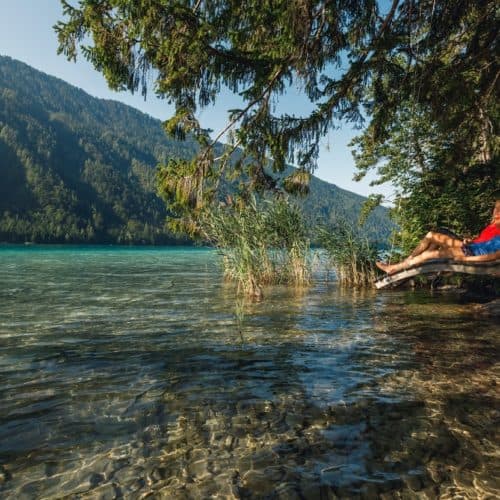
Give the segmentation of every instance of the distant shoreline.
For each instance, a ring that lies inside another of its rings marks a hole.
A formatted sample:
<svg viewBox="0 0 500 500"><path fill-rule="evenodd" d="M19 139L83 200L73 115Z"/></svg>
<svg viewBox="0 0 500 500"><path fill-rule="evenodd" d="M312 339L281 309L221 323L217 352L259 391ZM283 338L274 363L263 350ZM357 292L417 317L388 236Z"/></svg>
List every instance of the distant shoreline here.
<svg viewBox="0 0 500 500"><path fill-rule="evenodd" d="M107 248L126 249L188 249L213 250L213 247L193 244L164 244L160 245L146 244L139 244L133 245L129 244L107 243L26 243L20 243L0 242L0 249L10 248L27 249L33 249L50 248L54 249L75 248L96 248L103 249Z"/></svg>

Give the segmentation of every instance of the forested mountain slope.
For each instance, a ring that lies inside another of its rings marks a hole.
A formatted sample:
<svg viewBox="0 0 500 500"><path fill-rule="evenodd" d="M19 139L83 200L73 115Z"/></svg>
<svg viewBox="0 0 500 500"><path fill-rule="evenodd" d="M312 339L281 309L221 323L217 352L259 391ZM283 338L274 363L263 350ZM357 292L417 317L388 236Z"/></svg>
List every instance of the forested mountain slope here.
<svg viewBox="0 0 500 500"><path fill-rule="evenodd" d="M191 157L196 150L196 143L173 141L165 135L160 122L129 106L113 101L94 98L81 90L18 61L0 55L0 242L62 242L169 243L178 242L163 228L167 210L156 194L155 177L156 165L173 157ZM356 220L364 198L314 178L311 184L311 193L304 203L308 219L332 222L338 214ZM365 228L373 239L386 239L391 225L385 209L379 208L370 218Z"/></svg>

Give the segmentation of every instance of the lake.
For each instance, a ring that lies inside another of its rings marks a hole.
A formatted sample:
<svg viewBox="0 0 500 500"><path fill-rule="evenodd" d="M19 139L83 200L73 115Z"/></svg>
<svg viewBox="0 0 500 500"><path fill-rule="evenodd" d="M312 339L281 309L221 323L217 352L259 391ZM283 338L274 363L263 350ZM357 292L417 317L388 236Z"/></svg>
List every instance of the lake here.
<svg viewBox="0 0 500 500"><path fill-rule="evenodd" d="M203 498L497 498L500 494L498 469L500 409L498 403L500 326L493 320L474 318L460 294L401 291L359 291L341 288L318 272L314 286L307 289L268 288L264 302L249 303L236 299L234 286L223 282L216 252L189 248L157 248L5 246L0 248L0 493L3 498L116 498L120 497Z"/></svg>

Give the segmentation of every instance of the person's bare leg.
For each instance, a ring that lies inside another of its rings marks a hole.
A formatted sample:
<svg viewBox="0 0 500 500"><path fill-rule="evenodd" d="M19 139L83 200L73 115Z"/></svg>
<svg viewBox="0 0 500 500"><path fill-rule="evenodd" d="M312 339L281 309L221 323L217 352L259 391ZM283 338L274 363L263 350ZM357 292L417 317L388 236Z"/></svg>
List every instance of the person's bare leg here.
<svg viewBox="0 0 500 500"><path fill-rule="evenodd" d="M487 262L491 261L500 260L500 250L493 253L474 256L465 256L464 254L455 256L455 260L463 262Z"/></svg>
<svg viewBox="0 0 500 500"><path fill-rule="evenodd" d="M432 233L430 232L423 238L415 248L409 255L409 257L414 257L418 255L427 250L432 243L432 241L430 237L429 237Z"/></svg>
<svg viewBox="0 0 500 500"><path fill-rule="evenodd" d="M378 268L389 274L393 274L403 270L420 264L428 260L443 258L451 258L463 260L464 256L461 249L453 248L441 248L436 250L431 250L425 251L414 257L409 257L397 264L390 265L379 262L375 262Z"/></svg>
<svg viewBox="0 0 500 500"><path fill-rule="evenodd" d="M461 240L439 233L431 231L423 238L417 246L411 253L408 257L415 257L426 251L434 250L438 248L461 248L463 243Z"/></svg>

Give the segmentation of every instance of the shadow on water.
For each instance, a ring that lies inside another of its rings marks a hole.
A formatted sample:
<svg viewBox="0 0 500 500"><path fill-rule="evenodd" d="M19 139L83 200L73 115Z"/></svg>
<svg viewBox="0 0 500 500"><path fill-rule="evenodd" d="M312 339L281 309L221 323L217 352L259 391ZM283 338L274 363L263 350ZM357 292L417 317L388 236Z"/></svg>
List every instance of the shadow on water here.
<svg viewBox="0 0 500 500"><path fill-rule="evenodd" d="M68 495L83 498L137 497L147 495L177 498L231 497L236 498L459 498L496 497L500 490L495 475L498 452L498 325L474 319L451 298L437 301L427 295L352 291L320 284L311 289L294 291L278 287L269 291L265 302L234 305L234 289L219 284L218 274L201 259L193 264L184 263L183 274L176 274L174 263L147 262L134 274L124 258L129 278L120 265L102 277L94 264L86 278L79 274L78 283L92 292L72 294L75 282L69 272L66 288L60 284L49 292L32 282L25 285L40 304L0 324L2 339L0 374L4 394L0 419L0 492L7 497L29 498ZM126 290L131 285L138 287L136 294ZM20 303L11 297L11 307Z"/></svg>

